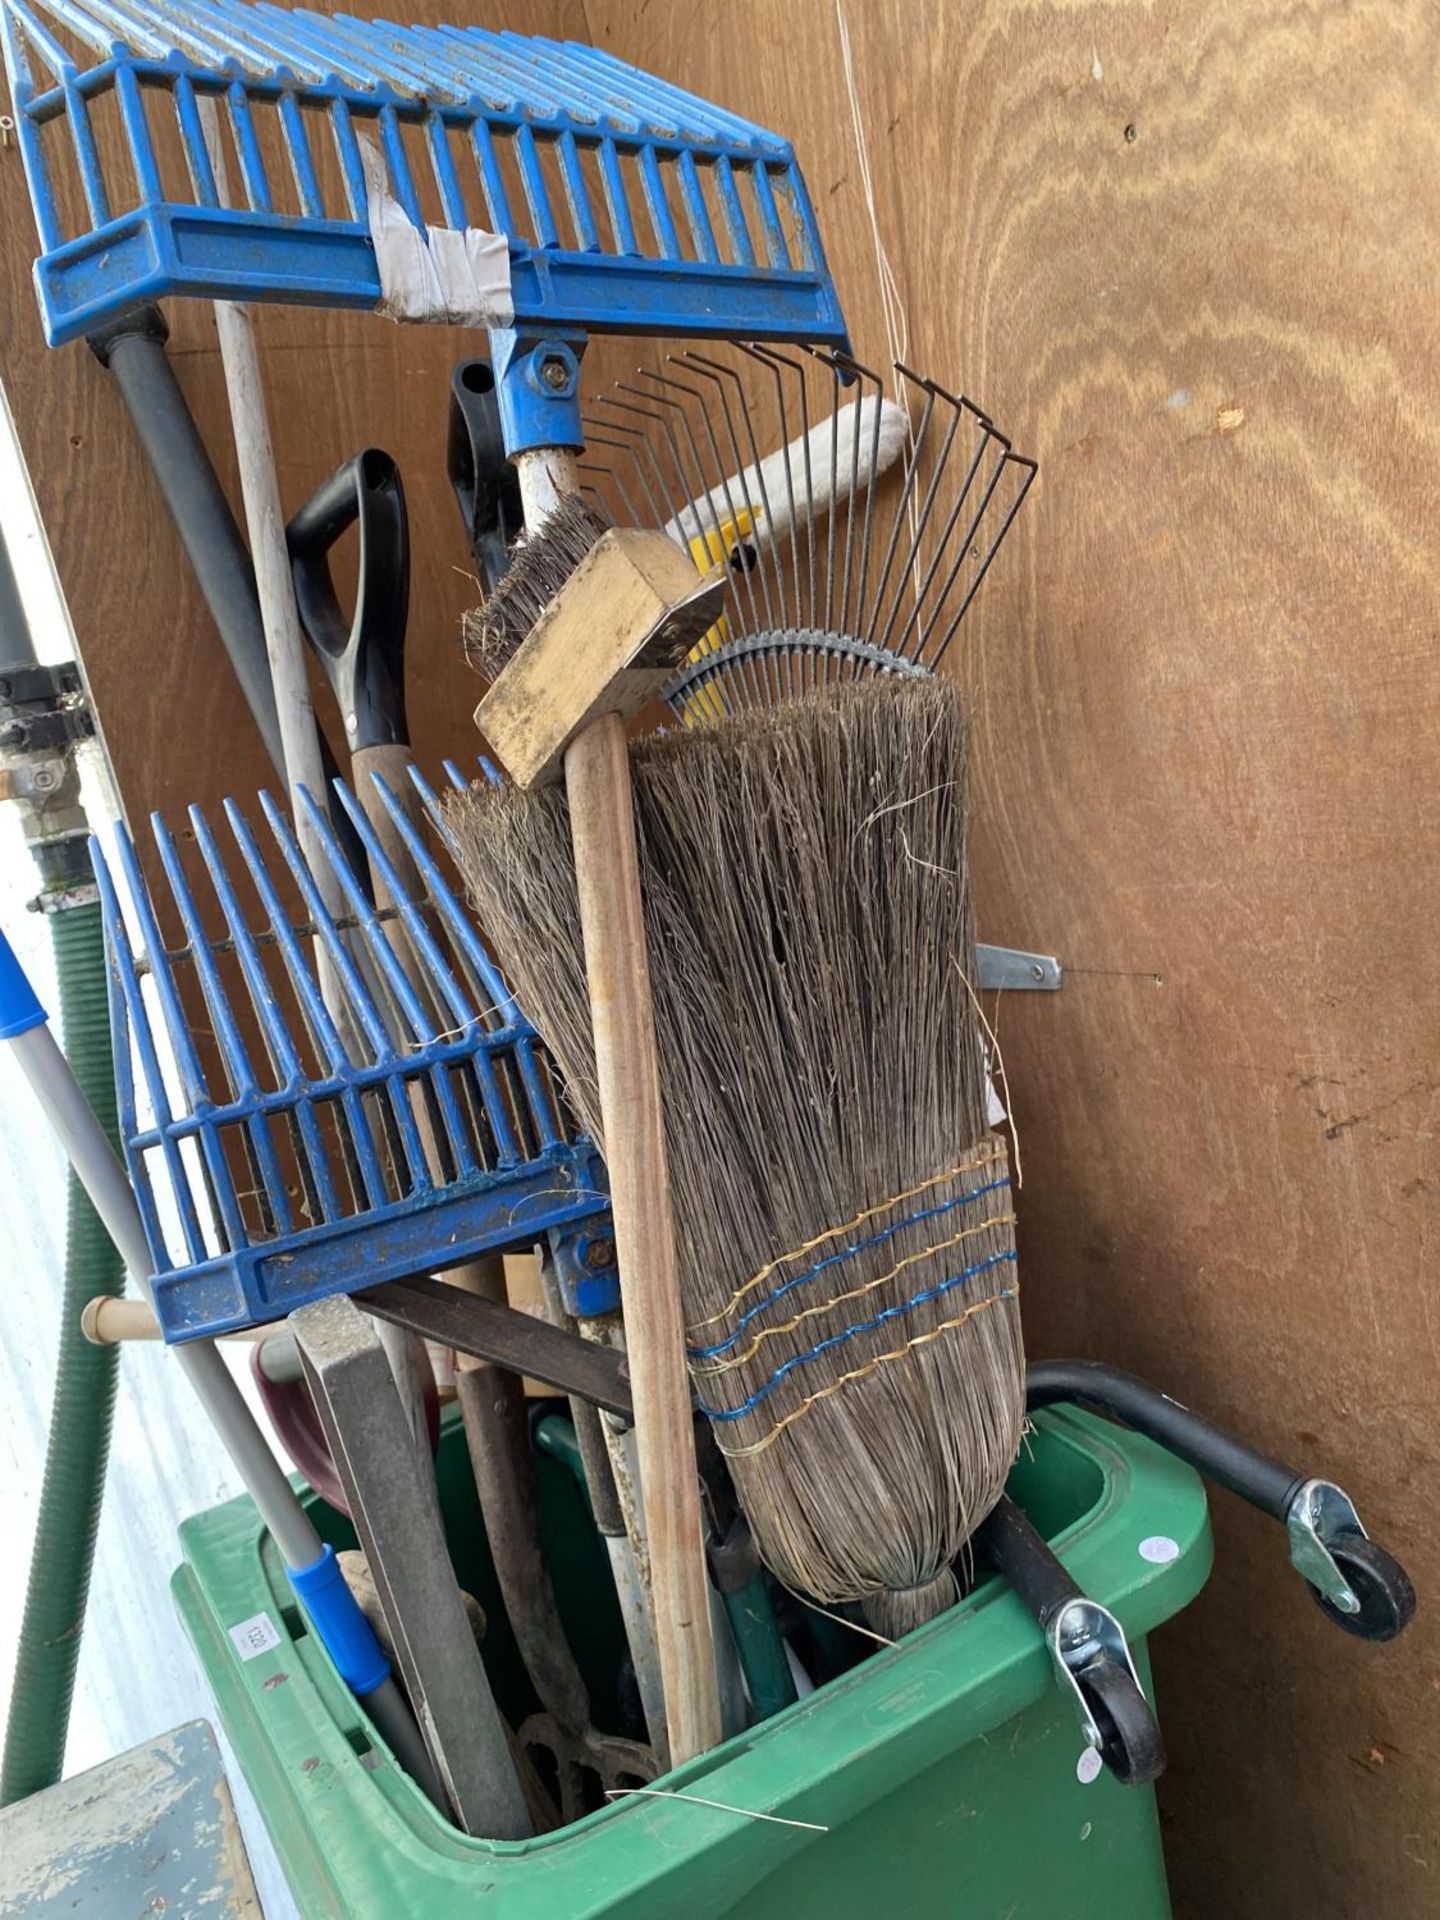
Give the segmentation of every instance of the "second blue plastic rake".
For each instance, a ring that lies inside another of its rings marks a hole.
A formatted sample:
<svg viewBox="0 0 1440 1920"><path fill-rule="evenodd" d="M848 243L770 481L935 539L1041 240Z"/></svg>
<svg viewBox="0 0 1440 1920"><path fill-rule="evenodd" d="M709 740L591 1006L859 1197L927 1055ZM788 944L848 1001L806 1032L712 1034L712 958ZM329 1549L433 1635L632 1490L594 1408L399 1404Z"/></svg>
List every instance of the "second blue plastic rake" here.
<svg viewBox="0 0 1440 1920"><path fill-rule="evenodd" d="M528 1248L548 1236L571 1310L606 1313L618 1304L603 1162L563 1109L542 1047L516 1007L442 870L392 794L378 788L425 889L404 885L351 793L336 789L395 905L382 915L359 888L321 811L306 796L312 822L349 912L331 916L284 811L262 794L257 822L227 801L223 835L192 808L187 823L206 879L192 883L179 841L157 816L152 823L163 886L147 887L132 842L118 829L115 858L136 931L132 938L115 875L97 845L95 859L106 923L122 1134L153 1257L155 1306L167 1340L210 1335L279 1317L324 1295L456 1266L486 1251Z"/></svg>
<svg viewBox="0 0 1440 1920"><path fill-rule="evenodd" d="M416 226L483 227L508 239L515 326L845 342L806 187L788 142L590 47L471 27L407 27L230 0L0 0L0 29L41 249L34 273L50 344L93 330L128 304L172 294L375 308L382 293L368 222L360 136L372 138L382 154L390 193ZM207 96L220 106L239 175L234 205L222 205L198 107Z"/></svg>

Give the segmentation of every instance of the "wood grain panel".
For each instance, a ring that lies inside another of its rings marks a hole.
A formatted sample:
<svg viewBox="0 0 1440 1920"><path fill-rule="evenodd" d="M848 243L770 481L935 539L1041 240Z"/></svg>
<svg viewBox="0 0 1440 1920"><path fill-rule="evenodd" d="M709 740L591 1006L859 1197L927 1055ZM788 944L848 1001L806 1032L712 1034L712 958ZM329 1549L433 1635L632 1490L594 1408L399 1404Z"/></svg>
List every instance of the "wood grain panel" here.
<svg viewBox="0 0 1440 1920"><path fill-rule="evenodd" d="M1010 996L998 1012L1023 1145L1022 1231L1029 1349L1108 1357L1201 1404L1288 1459L1339 1478L1421 1587L1418 1626L1389 1649L1357 1645L1324 1623L1289 1570L1279 1530L1217 1495L1218 1568L1202 1600L1158 1637L1158 1688L1172 1765L1160 1791L1178 1911L1192 1918L1432 1914L1440 1871L1437 1637L1422 1605L1435 1586L1436 1308L1426 1277L1440 1191L1433 1131L1440 1085L1435 725L1440 716L1440 564L1434 534L1440 442L1438 18L1430 5L1029 5L959 0L847 0L858 103L870 143L877 215L908 317L910 364L963 384L1042 465L1037 489L973 616L957 671L973 693L977 729L977 888L985 937L1057 950L1071 969L1060 997ZM586 0L595 42L795 137L861 355L887 351L832 0L692 8Z"/></svg>
<svg viewBox="0 0 1440 1920"><path fill-rule="evenodd" d="M973 694L977 735L977 869L984 936L1058 951L1070 970L1061 996L1009 996L997 1014L1024 1149L1023 1246L1030 1350L1098 1355L1135 1368L1300 1465L1338 1477L1417 1578L1423 1609L1414 1631L1389 1649L1357 1645L1323 1622L1288 1569L1277 1529L1217 1496L1217 1572L1197 1605L1157 1637L1158 1688L1172 1764L1160 1794L1177 1909L1188 1920L1430 1915L1440 1874L1440 1678L1433 1613L1437 1460L1435 1245L1440 800L1432 746L1440 710L1440 566L1434 534L1440 457L1439 17L1429 0L1030 5L1018 0L848 0L858 108L870 142L876 209L907 315L910 363L972 392L1042 465L1028 506L970 619L956 670ZM0 360L130 809L243 792L263 778L262 762L117 401L82 348L44 352L28 284L30 229L17 153L0 148ZM468 338L365 318L267 309L260 324L287 505L364 442L386 445L405 470L416 548L410 679L413 732L424 753L469 752L474 685L452 645L471 588L442 464L447 377ZM795 136L861 354L885 356L877 273L831 0L737 1L705 12L670 0L497 0L485 23L577 34ZM228 438L209 313L172 311L179 374L216 449ZM443 18L445 0L420 0L408 17ZM596 353L596 383L631 350Z"/></svg>

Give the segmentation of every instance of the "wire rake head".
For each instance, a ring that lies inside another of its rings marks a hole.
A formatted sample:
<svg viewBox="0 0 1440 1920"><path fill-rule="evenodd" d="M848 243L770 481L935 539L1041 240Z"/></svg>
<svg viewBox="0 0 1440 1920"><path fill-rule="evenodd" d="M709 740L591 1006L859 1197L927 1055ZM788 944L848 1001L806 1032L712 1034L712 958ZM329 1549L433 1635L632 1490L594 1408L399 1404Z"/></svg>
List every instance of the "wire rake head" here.
<svg viewBox="0 0 1440 1920"><path fill-rule="evenodd" d="M586 485L620 523L660 524L706 565L724 559L733 577L726 611L669 690L671 707L693 720L878 672L934 672L947 655L1038 470L973 402L897 364L893 402L878 375L840 353L816 349L789 354L759 343L671 352L658 372L643 369L586 408Z"/></svg>
<svg viewBox="0 0 1440 1920"><path fill-rule="evenodd" d="M152 821L162 885L148 887L125 829L116 832L116 864L130 910L98 845L94 857L106 928L122 1136L155 1264L154 1301L167 1339L209 1335L278 1317L318 1297L455 1266L486 1251L527 1248L550 1233L561 1275L586 1288L590 1311L613 1310L615 1277L594 1254L608 1232L608 1196L600 1157L563 1108L545 1052L517 1008L440 866L399 799L377 779L376 788L413 867L409 881L396 870L355 798L339 781L335 791L364 845L387 908L379 911L354 876L321 809L303 796L326 872L311 870L287 814L262 793L260 826L227 801L223 837L192 807L187 823L205 879L192 885L178 839L158 816ZM337 883L346 911L326 907L329 885ZM588 1260L576 1253L582 1228L590 1230Z"/></svg>

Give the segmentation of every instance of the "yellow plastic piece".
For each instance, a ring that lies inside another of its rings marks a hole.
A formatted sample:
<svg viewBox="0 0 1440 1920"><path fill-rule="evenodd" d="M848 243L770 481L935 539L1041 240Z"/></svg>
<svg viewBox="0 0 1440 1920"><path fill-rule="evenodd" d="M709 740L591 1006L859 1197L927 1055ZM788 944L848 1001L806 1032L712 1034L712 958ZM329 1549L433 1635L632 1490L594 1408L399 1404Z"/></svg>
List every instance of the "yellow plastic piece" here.
<svg viewBox="0 0 1440 1920"><path fill-rule="evenodd" d="M698 571L704 573L717 564L729 565L730 556L741 542L755 530L755 517L749 509L742 509L733 520L722 523L717 531L695 535L688 542L690 554ZM695 688L685 698L687 717L693 721L720 717L724 710L718 695L711 688ZM691 663L715 651L723 645L728 635L727 621L723 615L707 631L688 656Z"/></svg>

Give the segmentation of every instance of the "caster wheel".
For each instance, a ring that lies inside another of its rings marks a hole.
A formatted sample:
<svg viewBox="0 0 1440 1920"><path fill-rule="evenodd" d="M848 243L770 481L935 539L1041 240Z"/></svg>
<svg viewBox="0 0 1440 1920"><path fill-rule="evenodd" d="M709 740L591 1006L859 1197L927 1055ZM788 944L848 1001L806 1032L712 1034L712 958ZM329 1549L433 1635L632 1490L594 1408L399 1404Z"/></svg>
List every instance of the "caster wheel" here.
<svg viewBox="0 0 1440 1920"><path fill-rule="evenodd" d="M1143 1785L1154 1781L1164 1771L1165 1759L1162 1737L1150 1706L1127 1668L1108 1658L1095 1661L1080 1677L1081 1687L1102 1736L1100 1752L1106 1767L1121 1785Z"/></svg>
<svg viewBox="0 0 1440 1920"><path fill-rule="evenodd" d="M1347 1614L1312 1586L1311 1595L1324 1614L1348 1634L1381 1643L1395 1638L1411 1622L1417 1599L1407 1572L1384 1548L1360 1533L1341 1533L1328 1543L1330 1552L1361 1605L1358 1614Z"/></svg>

